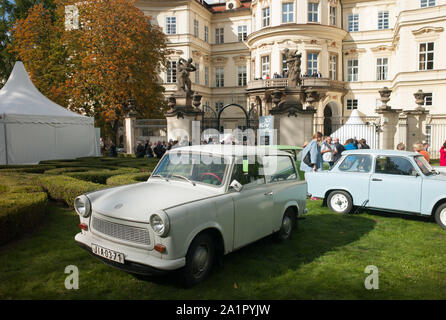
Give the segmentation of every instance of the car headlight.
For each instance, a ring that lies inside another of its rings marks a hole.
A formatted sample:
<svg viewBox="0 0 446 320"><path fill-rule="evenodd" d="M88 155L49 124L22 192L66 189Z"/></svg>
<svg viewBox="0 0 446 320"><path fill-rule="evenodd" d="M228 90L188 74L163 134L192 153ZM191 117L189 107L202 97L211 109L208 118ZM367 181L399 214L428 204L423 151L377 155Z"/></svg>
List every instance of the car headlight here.
<svg viewBox="0 0 446 320"><path fill-rule="evenodd" d="M158 236L163 237L167 236L168 233L170 228L170 225L168 217L164 212L159 212L161 213L156 213L151 215L150 218L150 223L153 230Z"/></svg>
<svg viewBox="0 0 446 320"><path fill-rule="evenodd" d="M74 206L77 213L83 217L87 217L90 215L91 211L91 205L90 201L88 197L84 195L81 195L76 198L74 202Z"/></svg>

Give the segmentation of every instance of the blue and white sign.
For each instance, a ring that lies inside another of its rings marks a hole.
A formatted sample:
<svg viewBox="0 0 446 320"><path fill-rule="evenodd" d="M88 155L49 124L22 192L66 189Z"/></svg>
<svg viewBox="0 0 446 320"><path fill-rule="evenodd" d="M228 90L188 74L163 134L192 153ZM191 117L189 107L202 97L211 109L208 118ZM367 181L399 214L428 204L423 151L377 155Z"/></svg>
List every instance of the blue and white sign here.
<svg viewBox="0 0 446 320"><path fill-rule="evenodd" d="M275 141L274 136L274 116L260 116L259 119L258 140L258 144L261 145L269 145L276 144L272 142Z"/></svg>

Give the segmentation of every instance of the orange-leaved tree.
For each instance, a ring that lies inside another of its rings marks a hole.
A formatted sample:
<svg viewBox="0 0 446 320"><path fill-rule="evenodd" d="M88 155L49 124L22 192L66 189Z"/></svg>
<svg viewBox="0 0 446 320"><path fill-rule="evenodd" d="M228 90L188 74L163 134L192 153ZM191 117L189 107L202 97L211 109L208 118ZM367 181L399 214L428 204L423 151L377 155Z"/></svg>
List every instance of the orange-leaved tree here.
<svg viewBox="0 0 446 320"><path fill-rule="evenodd" d="M51 16L47 10L38 5L31 9L26 19L20 20L14 25L12 49L24 63L31 75L33 81L39 89L51 99L72 110L88 115L94 115L98 125L107 125L116 134L119 121L130 111L134 111L141 117L159 116L164 105L163 89L158 80L159 71L165 63L166 49L165 36L159 27L151 25L149 19L134 5L133 0L94 0L78 1L56 0L56 12ZM71 20L66 19L67 8L75 13Z"/></svg>

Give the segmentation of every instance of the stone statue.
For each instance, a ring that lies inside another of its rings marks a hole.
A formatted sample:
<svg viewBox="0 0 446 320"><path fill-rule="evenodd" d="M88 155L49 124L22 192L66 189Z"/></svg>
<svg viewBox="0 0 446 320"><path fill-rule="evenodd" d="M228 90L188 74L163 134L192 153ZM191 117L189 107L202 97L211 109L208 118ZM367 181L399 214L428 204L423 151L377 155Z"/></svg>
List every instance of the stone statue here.
<svg viewBox="0 0 446 320"><path fill-rule="evenodd" d="M294 85L301 85L302 82L301 77L301 60L302 54L297 52L297 50L293 51L290 51L287 47L284 51L284 53L286 58L286 62L288 67L288 77Z"/></svg>
<svg viewBox="0 0 446 320"><path fill-rule="evenodd" d="M194 72L198 69L192 64L193 59L191 57L187 60L180 58L178 62L177 69L178 75L179 75L178 79L178 83L179 89L181 89L186 92L187 96L192 94L192 89L190 77L190 72Z"/></svg>

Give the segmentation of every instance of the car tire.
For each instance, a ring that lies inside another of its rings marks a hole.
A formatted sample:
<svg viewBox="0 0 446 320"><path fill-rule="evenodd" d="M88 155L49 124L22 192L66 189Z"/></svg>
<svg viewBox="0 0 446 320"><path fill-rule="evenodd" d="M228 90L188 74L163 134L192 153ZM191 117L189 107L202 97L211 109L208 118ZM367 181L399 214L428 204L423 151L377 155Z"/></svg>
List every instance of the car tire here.
<svg viewBox="0 0 446 320"><path fill-rule="evenodd" d="M290 239L293 231L297 226L297 220L295 212L289 209L285 211L285 212L282 219L282 223L279 231L275 233L275 238L277 242L282 242L286 241Z"/></svg>
<svg viewBox="0 0 446 320"><path fill-rule="evenodd" d="M182 274L184 285L187 287L191 287L199 283L205 279L209 274L211 270L214 263L215 254L215 250L214 243L211 236L206 233L204 233L197 236L192 242L188 250L186 257L186 265L183 270Z"/></svg>
<svg viewBox="0 0 446 320"><path fill-rule="evenodd" d="M327 204L331 211L338 213L345 214L347 214L351 212L353 207L353 202L352 198L349 193L341 190L335 190L337 191L332 191L329 195L327 200Z"/></svg>
<svg viewBox="0 0 446 320"><path fill-rule="evenodd" d="M436 209L435 214L435 220L436 222L441 228L446 229L446 203L443 203Z"/></svg>

